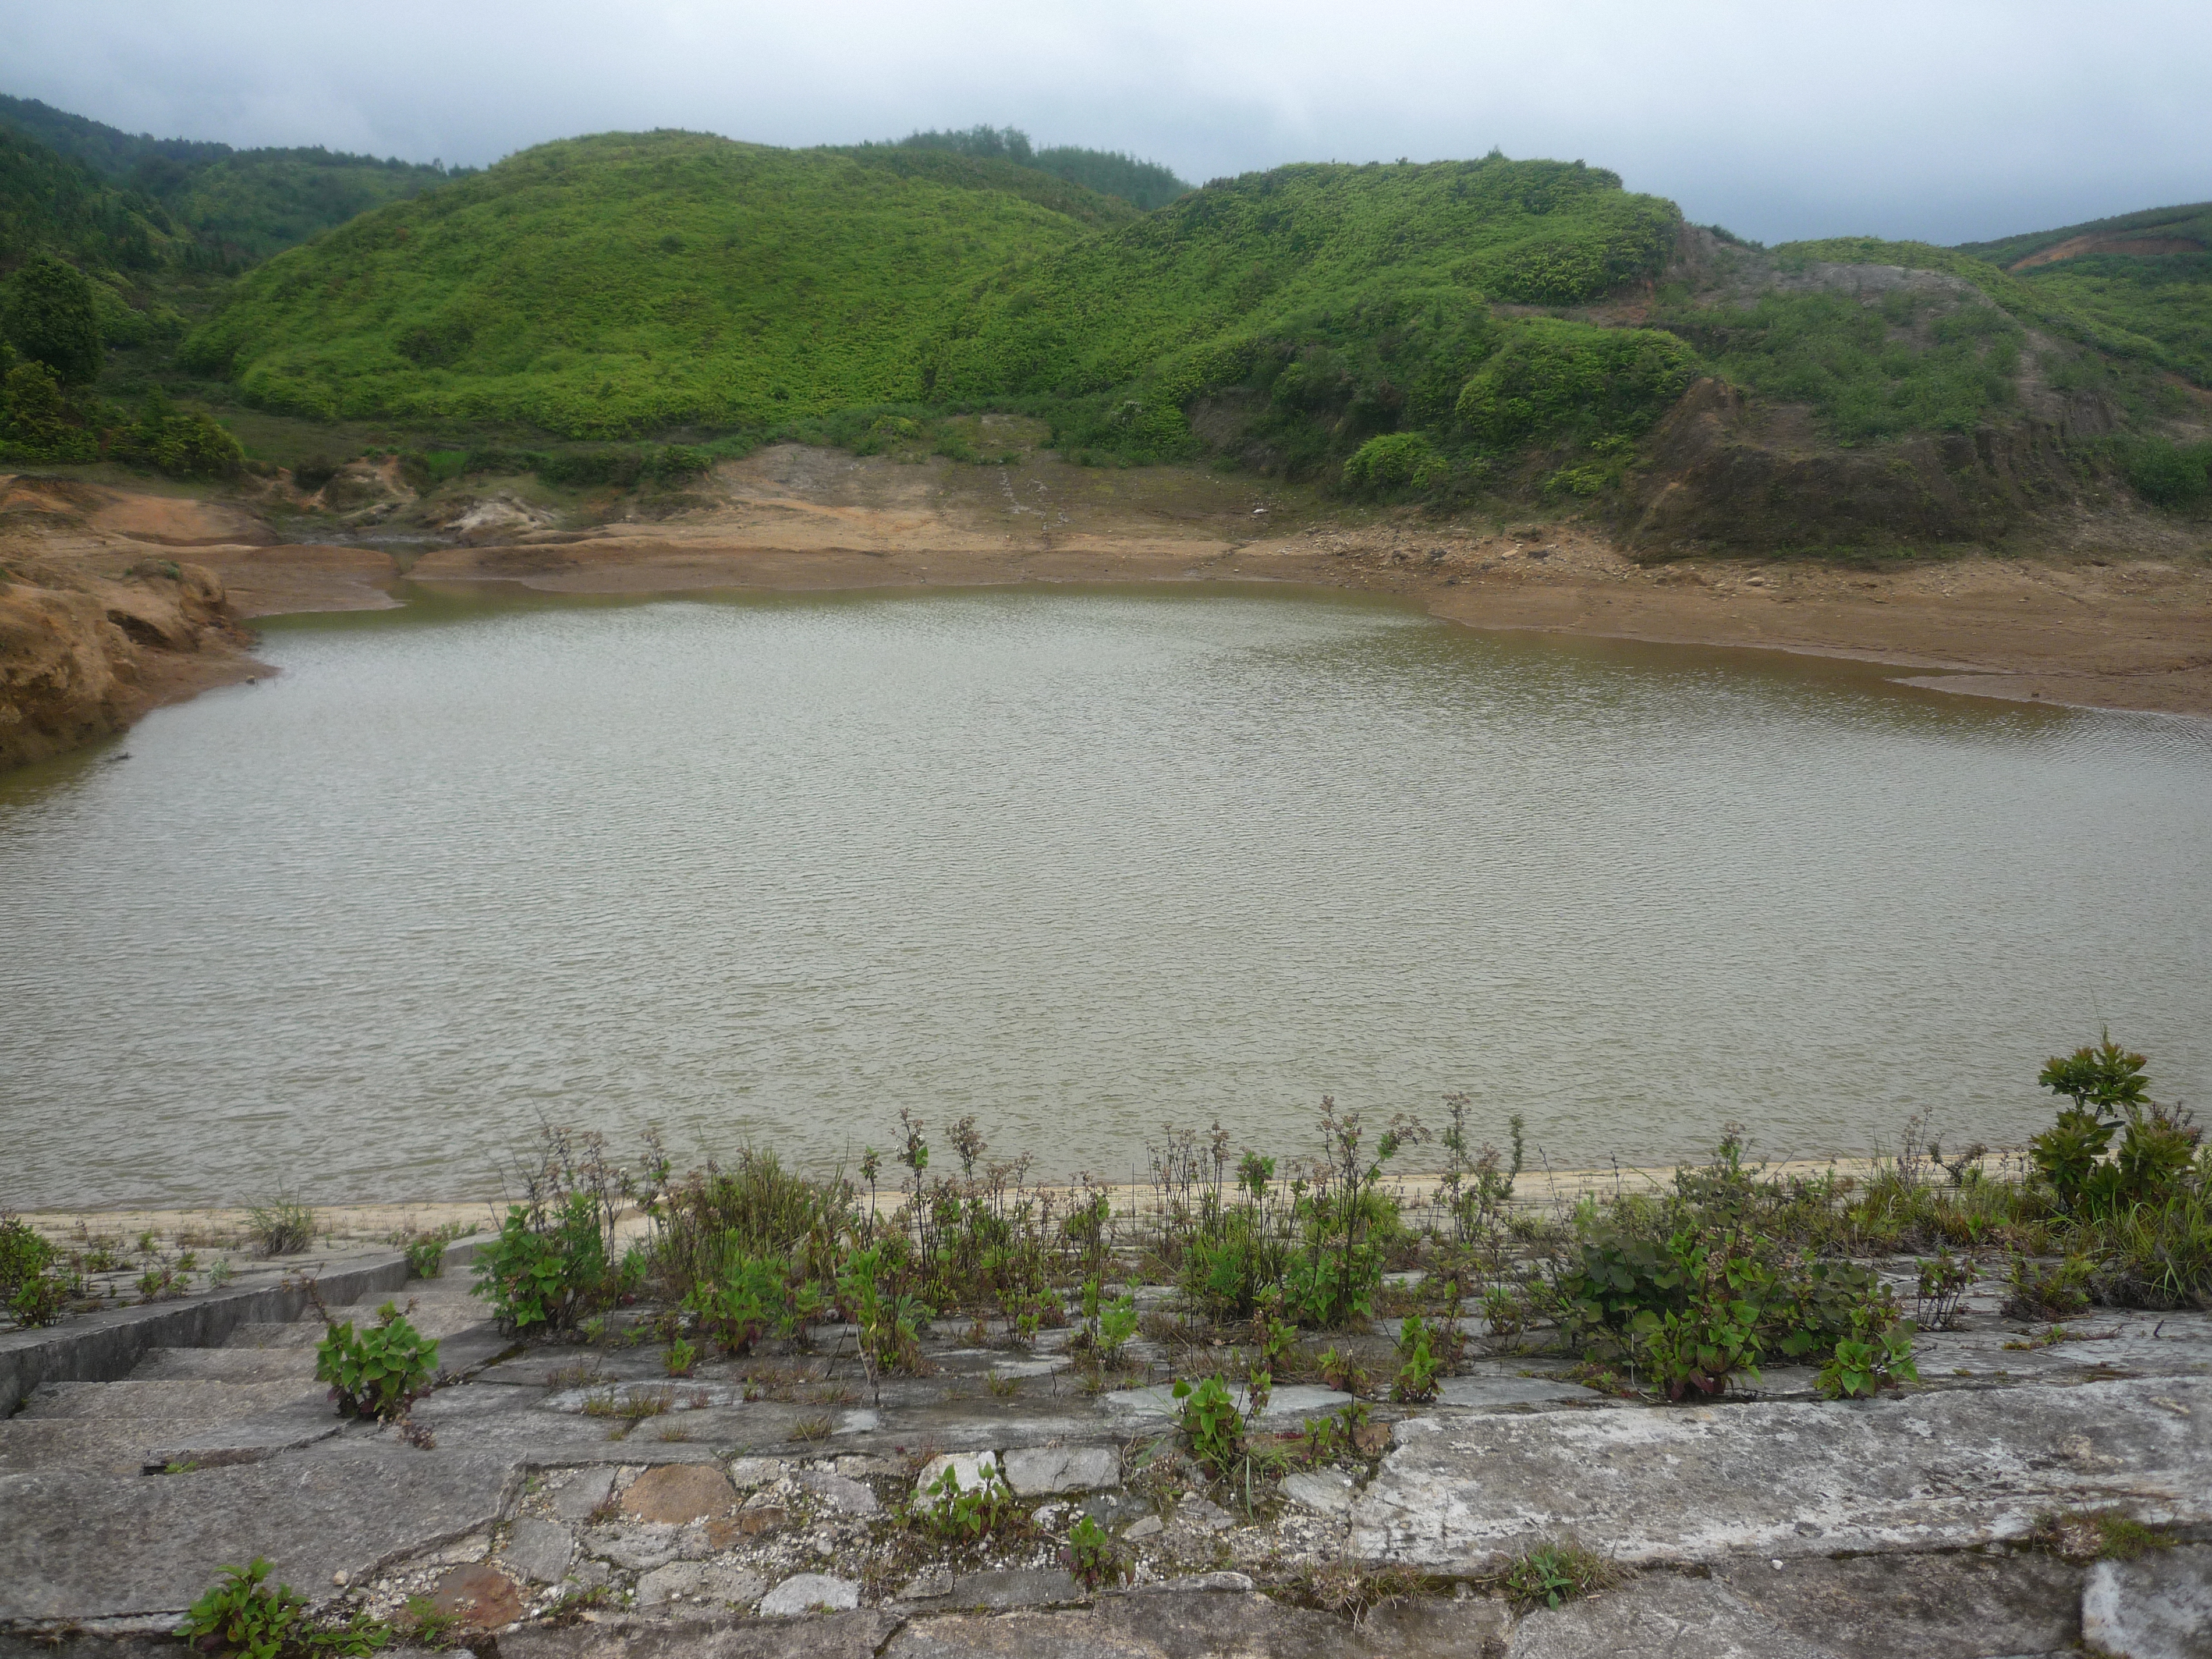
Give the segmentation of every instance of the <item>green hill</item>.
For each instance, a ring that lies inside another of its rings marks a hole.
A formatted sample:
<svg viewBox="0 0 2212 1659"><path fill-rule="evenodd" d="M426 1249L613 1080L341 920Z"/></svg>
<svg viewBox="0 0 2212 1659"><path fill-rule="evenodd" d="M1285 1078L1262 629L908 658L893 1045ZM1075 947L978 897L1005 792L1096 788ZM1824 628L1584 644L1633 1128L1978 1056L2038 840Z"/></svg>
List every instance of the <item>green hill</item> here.
<svg viewBox="0 0 2212 1659"><path fill-rule="evenodd" d="M498 421L534 425L568 436L619 435L685 424L739 426L914 397L921 388L923 346L941 327L953 295L1008 264L1133 216L1134 210L1030 168L929 150L788 151L668 131L545 144L418 198L374 211L248 274L223 312L187 341L184 360L200 371L234 374L246 398L268 408L324 417L373 414L422 422Z"/></svg>
<svg viewBox="0 0 2212 1659"><path fill-rule="evenodd" d="M1686 229L1675 206L1580 162L1513 161L1285 167L1181 192L1150 211L1053 173L1020 133L985 128L842 149L787 151L685 133L614 134L549 145L362 216L250 273L180 353L188 368L231 377L247 403L311 418L375 419L450 431L489 423L593 440L690 429L801 431L867 442L882 414L998 404L1044 416L1064 454L1133 462L1213 456L1389 497L1587 497L1632 514L1656 487L1645 436L1693 380L1711 374L1759 396L1736 438L1702 440L1709 526L1727 518L1724 478L1790 477L1794 404L1836 451L1920 443L1911 455L1832 467L1838 538L1967 538L2020 520L2116 458L2148 498L2175 505L2201 499L2203 414L2186 383L2212 384L2201 209L2172 210L1964 250L1849 238L1763 250ZM2019 438L1974 502L1923 513L1959 466L1927 441L1994 426ZM2033 432L2119 432L2060 455ZM1125 158L1082 152L1103 182Z"/></svg>
<svg viewBox="0 0 2212 1659"><path fill-rule="evenodd" d="M0 125L82 166L102 179L160 206L175 229L218 259L236 263L257 261L386 202L410 198L452 177L444 167L328 151L320 148L236 149L217 142L137 137L33 100L0 95Z"/></svg>
<svg viewBox="0 0 2212 1659"><path fill-rule="evenodd" d="M1497 355L1497 368L1597 348L1600 329L1494 315L1490 301L1526 307L1570 307L1658 273L1674 244L1680 221L1674 204L1625 191L1615 174L1576 164L1492 157L1466 163L1292 166L1207 185L1130 226L1009 268L963 305L930 362L926 390L941 398L1027 393L1072 398L1128 386L1137 393L1082 433L1092 442L1109 439L1115 422L1136 429L1138 450L1168 455L1188 447L1178 411L1197 397L1231 393L1233 439L1296 473L1386 431L1468 427L1458 409L1477 368ZM1506 414L1473 422L1476 437L1505 443L1560 425L1567 412L1516 386ZM1611 384L1595 389L1601 422L1633 423L1645 415L1644 393ZM1630 348L1670 361L1681 356L1668 341L1646 336ZM1616 380L1619 372L1579 363L1563 372Z"/></svg>
<svg viewBox="0 0 2212 1659"><path fill-rule="evenodd" d="M1960 249L1999 266L2049 303L2117 332L2154 342L2166 355L2163 363L2201 386L2212 387L2212 204L2199 204L2131 214Z"/></svg>

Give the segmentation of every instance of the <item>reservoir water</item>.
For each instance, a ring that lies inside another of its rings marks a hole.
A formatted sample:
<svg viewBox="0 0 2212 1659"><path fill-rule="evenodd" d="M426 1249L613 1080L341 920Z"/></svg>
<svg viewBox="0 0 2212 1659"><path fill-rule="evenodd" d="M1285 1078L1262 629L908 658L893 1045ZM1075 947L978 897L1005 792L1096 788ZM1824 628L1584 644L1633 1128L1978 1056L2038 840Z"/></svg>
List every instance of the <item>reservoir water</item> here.
<svg viewBox="0 0 2212 1659"><path fill-rule="evenodd" d="M1516 1109L1553 1169L1697 1155L1734 1119L1764 1156L1821 1156L1891 1146L1916 1110L1946 1139L2016 1144L2050 1119L2033 1076L2046 1054L2112 1031L2149 1054L2155 1095L2203 1102L2212 1071L2212 737L2202 723L1993 702L1890 686L1874 668L1778 656L1468 633L1389 605L1316 594L1027 590L621 602L411 592L403 611L273 622L262 650L283 674L156 713L123 739L0 779L0 1206L487 1196L540 1121L608 1130L618 1150L649 1122L684 1156L763 1143L811 1161L894 1144L901 1106L933 1127L975 1114L996 1154L1033 1151L1041 1173L1125 1178L1164 1124L1223 1125L1239 1146L1301 1152L1321 1095L1382 1116L1465 1090L1488 1136Z"/></svg>

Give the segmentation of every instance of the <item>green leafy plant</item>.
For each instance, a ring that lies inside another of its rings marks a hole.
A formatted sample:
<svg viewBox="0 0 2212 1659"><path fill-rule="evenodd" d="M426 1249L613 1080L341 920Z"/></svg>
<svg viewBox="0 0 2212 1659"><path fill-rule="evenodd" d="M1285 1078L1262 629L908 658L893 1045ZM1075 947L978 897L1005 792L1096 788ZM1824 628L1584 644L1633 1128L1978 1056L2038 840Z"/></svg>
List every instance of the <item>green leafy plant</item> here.
<svg viewBox="0 0 2212 1659"><path fill-rule="evenodd" d="M1421 1402L1433 1398L1437 1393L1439 1363L1433 1352L1429 1332L1420 1317L1415 1314L1404 1319L1396 1347L1402 1364L1393 1383L1392 1399L1402 1402Z"/></svg>
<svg viewBox="0 0 2212 1659"><path fill-rule="evenodd" d="M1122 1550L1093 1517L1086 1514L1079 1519L1060 1553L1063 1565L1086 1589L1095 1590L1106 1583L1121 1582L1127 1570Z"/></svg>
<svg viewBox="0 0 2212 1659"><path fill-rule="evenodd" d="M975 1484L963 1486L954 1466L948 1464L926 1489L915 1512L928 1531L948 1542L972 1542L1009 1525L1022 1514L1010 1483L994 1460L981 1466Z"/></svg>
<svg viewBox="0 0 2212 1659"><path fill-rule="evenodd" d="M1955 1258L1946 1246L1933 1261L1917 1261L1917 1295L1915 1323L1921 1328L1941 1330L1955 1329L1960 1301L1978 1276L1978 1269L1972 1258Z"/></svg>
<svg viewBox="0 0 2212 1659"><path fill-rule="evenodd" d="M1594 1553L1574 1544L1542 1544L1528 1551L1504 1571L1499 1586L1519 1610L1525 1612L1539 1607L1556 1608L1607 1584L1613 1575L1609 1563Z"/></svg>
<svg viewBox="0 0 2212 1659"><path fill-rule="evenodd" d="M695 1368L698 1358L697 1348L685 1338L678 1337L671 1342L666 1352L665 1364L666 1374L672 1377L688 1376Z"/></svg>
<svg viewBox="0 0 2212 1659"><path fill-rule="evenodd" d="M81 1289L81 1275L63 1267L58 1250L33 1228L14 1215L0 1212L0 1303L20 1326L50 1325L59 1319L72 1293Z"/></svg>
<svg viewBox="0 0 2212 1659"><path fill-rule="evenodd" d="M1195 1460L1218 1477L1225 1478L1244 1451L1244 1420L1224 1378L1218 1375L1200 1380L1195 1386L1180 1378L1173 1385L1172 1395L1179 1403L1178 1422Z"/></svg>
<svg viewBox="0 0 2212 1659"><path fill-rule="evenodd" d="M1881 1328L1866 1326L1836 1341L1832 1352L1819 1371L1815 1384L1824 1398L1869 1398L1903 1382L1917 1381L1918 1374L1912 1353L1913 1325L1908 1321Z"/></svg>
<svg viewBox="0 0 2212 1659"><path fill-rule="evenodd" d="M520 1334L541 1328L568 1329L610 1292L613 1276L600 1218L591 1199L576 1194L554 1209L537 1204L511 1206L496 1238L478 1252L474 1279L474 1293L488 1298L501 1327Z"/></svg>
<svg viewBox="0 0 2212 1659"><path fill-rule="evenodd" d="M331 1323L317 1352L316 1380L329 1383L341 1414L388 1419L404 1415L414 1399L427 1391L436 1376L438 1341L422 1336L389 1301L379 1308L377 1322L357 1333L352 1322Z"/></svg>
<svg viewBox="0 0 2212 1659"><path fill-rule="evenodd" d="M1318 1363L1318 1370L1322 1379L1328 1387L1340 1392L1357 1395L1369 1392L1372 1386L1372 1376L1356 1359L1332 1346L1323 1352Z"/></svg>
<svg viewBox="0 0 2212 1659"><path fill-rule="evenodd" d="M272 1564L258 1557L247 1566L222 1566L217 1582L194 1601L174 1633L201 1652L224 1659L302 1659L303 1656L319 1654L363 1659L386 1644L391 1632L381 1624L362 1615L336 1629L319 1628L308 1620L306 1601L287 1586L267 1584Z"/></svg>
<svg viewBox="0 0 2212 1659"><path fill-rule="evenodd" d="M420 1237L408 1243L404 1248L410 1274L420 1279L434 1279L441 1275L447 1240L437 1235L432 1234Z"/></svg>

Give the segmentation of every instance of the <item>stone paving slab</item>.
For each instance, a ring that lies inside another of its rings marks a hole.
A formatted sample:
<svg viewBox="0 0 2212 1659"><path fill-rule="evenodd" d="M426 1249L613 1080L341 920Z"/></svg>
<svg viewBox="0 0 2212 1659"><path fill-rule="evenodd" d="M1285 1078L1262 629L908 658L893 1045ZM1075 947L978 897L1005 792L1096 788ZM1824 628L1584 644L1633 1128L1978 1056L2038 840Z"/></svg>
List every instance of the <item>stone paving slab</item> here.
<svg viewBox="0 0 2212 1659"><path fill-rule="evenodd" d="M310 1378L236 1384L213 1381L143 1381L130 1379L110 1382L73 1382L46 1384L31 1395L21 1415L31 1419L64 1418L128 1419L137 1419L237 1418L259 1414L307 1400L322 1400L328 1390Z"/></svg>
<svg viewBox="0 0 2212 1659"><path fill-rule="evenodd" d="M2080 1639L2083 1568L2050 1556L2004 1550L1991 1553L1954 1552L1786 1560L1779 1571L1767 1557L1734 1560L1714 1567L1714 1580L1788 1636L1815 1644L1838 1659L1893 1659L1906 1654L1943 1655L1948 1659L1990 1659L2070 1650Z"/></svg>
<svg viewBox="0 0 2212 1659"><path fill-rule="evenodd" d="M1786 1632L1716 1580L1653 1575L1622 1592L1603 1594L1534 1613L1518 1623L1506 1651L1508 1659L1839 1659L1832 1650Z"/></svg>
<svg viewBox="0 0 2212 1659"><path fill-rule="evenodd" d="M349 1440L247 1466L133 1479L57 1472L0 1476L0 1513L10 1518L0 1533L0 1620L77 1620L179 1613L214 1580L221 1565L266 1556L282 1581L320 1593L339 1570L359 1576L406 1554L492 1523L518 1481L507 1459L416 1450L392 1440Z"/></svg>
<svg viewBox="0 0 2212 1659"><path fill-rule="evenodd" d="M180 1439L218 1426L222 1419L213 1418L118 1420L88 1417L33 1419L21 1416L0 1422L0 1473L62 1468L125 1475L141 1474L153 1448L166 1442Z"/></svg>
<svg viewBox="0 0 2212 1659"><path fill-rule="evenodd" d="M1465 1568L1565 1531L1621 1561L1710 1560L1744 1553L1776 1556L1966 1546L2025 1535L2039 1510L2127 1502L2149 1520L2212 1522L2212 1381L2160 1378L2061 1386L2021 1385L1996 1395L1964 1390L1850 1404L1770 1404L1521 1414L1441 1413L1398 1424L1395 1448L1353 1507L1351 1547L1358 1557L1432 1568Z"/></svg>
<svg viewBox="0 0 2212 1659"><path fill-rule="evenodd" d="M184 1434L154 1437L148 1442L142 1465L146 1473L158 1473L178 1465L213 1468L260 1462L280 1452L299 1449L338 1436L346 1426L325 1392L286 1408L240 1420L213 1425Z"/></svg>
<svg viewBox="0 0 2212 1659"><path fill-rule="evenodd" d="M677 1623L618 1620L563 1628L529 1627L499 1637L499 1659L874 1659L901 1625L898 1615L870 1609L803 1619L747 1620L726 1617Z"/></svg>
<svg viewBox="0 0 2212 1659"><path fill-rule="evenodd" d="M1620 1403L1587 1387L1547 1378L1496 1374L1473 1374L1440 1379L1437 1404L1472 1410L1489 1410L1522 1406L1567 1403L1601 1405Z"/></svg>

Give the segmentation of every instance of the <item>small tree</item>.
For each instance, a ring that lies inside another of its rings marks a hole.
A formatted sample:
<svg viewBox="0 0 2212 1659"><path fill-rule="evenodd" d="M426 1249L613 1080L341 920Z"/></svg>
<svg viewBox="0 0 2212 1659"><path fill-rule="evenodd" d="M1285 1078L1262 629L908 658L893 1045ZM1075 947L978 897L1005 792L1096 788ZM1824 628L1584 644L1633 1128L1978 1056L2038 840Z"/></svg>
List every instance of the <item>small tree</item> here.
<svg viewBox="0 0 2212 1659"><path fill-rule="evenodd" d="M2033 1138L2030 1146L2037 1171L2069 1212L2108 1213L2126 1204L2160 1200L2188 1170L2202 1134L2185 1110L2166 1109L2148 1101L2144 1055L2129 1052L2112 1041L2107 1029L2099 1043L2049 1060L2038 1077L2039 1085L2069 1099L2051 1130ZM2124 1121L2127 1131L2117 1158L2108 1163L2105 1157Z"/></svg>
<svg viewBox="0 0 2212 1659"><path fill-rule="evenodd" d="M24 356L46 364L64 385L86 384L96 378L102 364L102 343L90 282L81 271L52 257L40 256L15 272L0 289L0 331Z"/></svg>

